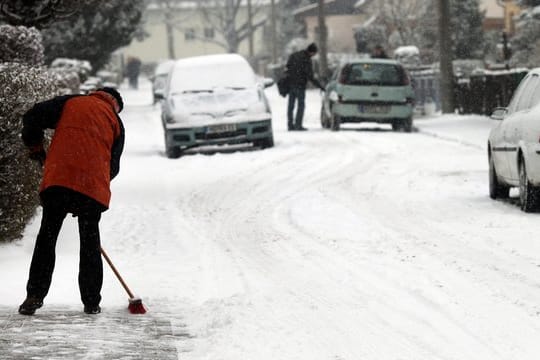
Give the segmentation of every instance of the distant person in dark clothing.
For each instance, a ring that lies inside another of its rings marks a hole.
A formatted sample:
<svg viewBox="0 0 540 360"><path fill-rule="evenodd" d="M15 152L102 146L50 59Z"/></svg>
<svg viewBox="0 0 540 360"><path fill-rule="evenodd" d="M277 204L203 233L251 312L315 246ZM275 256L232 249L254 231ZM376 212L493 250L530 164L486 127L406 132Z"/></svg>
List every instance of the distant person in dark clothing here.
<svg viewBox="0 0 540 360"><path fill-rule="evenodd" d="M389 58L384 49L381 45L376 45L373 50L372 54L371 55L372 58L386 59L390 59Z"/></svg>
<svg viewBox="0 0 540 360"><path fill-rule="evenodd" d="M288 76L290 91L289 89L288 110L287 114L288 118L288 130L308 130L302 126L305 106L305 93L308 80L319 88L324 91L324 87L314 77L311 58L317 54L318 49L315 43L311 43L306 49L291 54L286 65L286 71ZM294 108L297 101L297 110L295 118L294 116Z"/></svg>
<svg viewBox="0 0 540 360"><path fill-rule="evenodd" d="M126 68L126 74L128 78L130 88L134 89L138 89L138 79L140 71L141 63L141 62L138 58L134 57L129 57L127 61Z"/></svg>
<svg viewBox="0 0 540 360"><path fill-rule="evenodd" d="M79 286L85 314L96 314L100 312L101 290L103 278L99 225L102 212L108 208L111 195L110 182L119 172L120 158L124 144L124 128L121 120L117 114L122 110L123 100L118 92L111 88L103 88L86 95L72 95L60 96L34 105L23 117L22 140L29 150L29 157L44 164L43 176L40 188L40 198L43 209L40 229L36 241L26 288L27 296L19 308L19 314L31 315L43 305L43 300L49 291L55 263L55 246L64 219L69 212L78 218L80 241ZM55 129L50 145L46 154L43 144L45 129Z"/></svg>

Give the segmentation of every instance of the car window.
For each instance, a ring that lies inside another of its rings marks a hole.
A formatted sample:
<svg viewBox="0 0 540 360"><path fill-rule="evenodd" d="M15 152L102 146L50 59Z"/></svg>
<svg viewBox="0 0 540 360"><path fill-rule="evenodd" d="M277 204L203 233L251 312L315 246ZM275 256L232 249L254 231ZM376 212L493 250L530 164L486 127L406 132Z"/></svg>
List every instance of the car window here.
<svg viewBox="0 0 540 360"><path fill-rule="evenodd" d="M344 66L341 72L340 83L348 85L368 85L391 86L401 86L406 84L406 75L403 69L400 65L392 64L362 63L355 63Z"/></svg>
<svg viewBox="0 0 540 360"><path fill-rule="evenodd" d="M508 106L508 113L512 113L516 111L517 111L517 106L520 101L521 98L525 88L529 81L531 77L532 76L526 76L520 83L514 93L510 102Z"/></svg>
<svg viewBox="0 0 540 360"><path fill-rule="evenodd" d="M534 107L540 103L540 78L536 77L539 81L536 82L536 85L532 92L531 96L530 107L529 105L530 108Z"/></svg>
<svg viewBox="0 0 540 360"><path fill-rule="evenodd" d="M530 108L531 104L531 100L533 92L536 87L538 83L538 77L535 73L534 76L533 74L524 88L517 105L516 111L520 111L525 110Z"/></svg>

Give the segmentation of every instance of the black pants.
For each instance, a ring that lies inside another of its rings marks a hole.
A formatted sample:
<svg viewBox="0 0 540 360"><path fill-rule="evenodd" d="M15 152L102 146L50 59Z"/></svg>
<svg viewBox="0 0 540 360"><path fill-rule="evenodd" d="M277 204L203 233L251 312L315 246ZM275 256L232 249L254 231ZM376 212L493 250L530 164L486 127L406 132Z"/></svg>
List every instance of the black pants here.
<svg viewBox="0 0 540 360"><path fill-rule="evenodd" d="M305 88L298 88L292 87L289 92L287 118L288 116L288 129L299 129L303 127L303 119L305 107ZM296 116L294 116L294 110L296 101L297 105Z"/></svg>
<svg viewBox="0 0 540 360"><path fill-rule="evenodd" d="M101 298L100 292L103 280L103 267L101 258L100 247L99 223L102 211L107 210L104 206L87 196L63 187L52 187L47 189L40 194L43 208L43 215L33 254L27 286L27 296L33 296L43 299L48 293L55 264L55 247L62 224L67 214L71 213L78 218L80 241L79 285L82 303L89 306L99 305Z"/></svg>

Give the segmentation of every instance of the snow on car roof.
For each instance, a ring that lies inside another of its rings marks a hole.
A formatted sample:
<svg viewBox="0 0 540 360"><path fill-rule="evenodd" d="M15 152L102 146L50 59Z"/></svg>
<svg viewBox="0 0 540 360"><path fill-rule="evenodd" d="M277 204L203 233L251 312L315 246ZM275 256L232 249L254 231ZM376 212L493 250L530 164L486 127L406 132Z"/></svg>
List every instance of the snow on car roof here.
<svg viewBox="0 0 540 360"><path fill-rule="evenodd" d="M164 61L159 63L156 68L155 71L155 75L164 75L168 74L170 70L171 70L175 63L175 61L173 60L166 60Z"/></svg>
<svg viewBox="0 0 540 360"><path fill-rule="evenodd" d="M256 84L256 77L253 70L245 58L237 54L219 54L193 57L177 60L173 68L170 84L170 88L172 92L180 92L192 90L210 90L219 87L244 88L251 87Z"/></svg>

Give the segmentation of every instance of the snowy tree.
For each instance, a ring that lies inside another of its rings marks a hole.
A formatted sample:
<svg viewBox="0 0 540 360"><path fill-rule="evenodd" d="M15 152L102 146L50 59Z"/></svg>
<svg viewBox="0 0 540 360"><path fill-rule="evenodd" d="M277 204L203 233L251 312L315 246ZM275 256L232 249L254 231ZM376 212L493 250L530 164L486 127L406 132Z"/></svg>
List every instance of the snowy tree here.
<svg viewBox="0 0 540 360"><path fill-rule="evenodd" d="M418 22L419 15L425 11L427 4L424 0L410 0L406 1L400 0L383 0L377 3L379 25L382 24L385 28L386 38L388 38L389 45L393 48L400 46L415 45L417 40L417 31L414 25Z"/></svg>
<svg viewBox="0 0 540 360"><path fill-rule="evenodd" d="M533 7L523 10L524 12L520 19L516 25L516 32L511 41L511 46L513 54L510 63L515 66L536 67L540 59L540 17L533 12Z"/></svg>
<svg viewBox="0 0 540 360"><path fill-rule="evenodd" d="M294 10L300 7L310 4L310 0L283 0L278 3L277 17L278 45L278 49L280 49L280 53L285 56L289 55L286 50L289 45L294 48L294 45L290 43L295 39L299 39L304 32L305 25L297 21L294 16L290 16Z"/></svg>
<svg viewBox="0 0 540 360"><path fill-rule="evenodd" d="M484 55L484 34L482 26L483 22L484 14L480 9L479 0L451 0L451 28L454 58L457 59L481 59ZM435 2L429 2L418 22L419 36L419 47L425 59L430 62L438 60L437 14Z"/></svg>
<svg viewBox="0 0 540 360"><path fill-rule="evenodd" d="M111 53L121 47L129 44L137 33L142 18L143 0L124 1L120 0L111 0L102 3L99 7L88 5L83 6L77 14L65 20L51 24L52 25L42 31L44 41L46 62L50 63L53 59L60 57L87 60L91 62L95 72L108 62Z"/></svg>
<svg viewBox="0 0 540 360"><path fill-rule="evenodd" d="M244 17L240 15L242 7L246 0L200 0L198 3L198 9L207 23L223 36L223 40L202 38L200 40L212 42L221 46L230 53L238 52L239 44L246 39L259 28L263 26L267 21L266 14L264 14L265 6L265 1L261 0L252 0L252 20L250 25L247 16Z"/></svg>
<svg viewBox="0 0 540 360"><path fill-rule="evenodd" d="M540 0L520 0L522 1L518 1L519 5L525 6L526 7L530 7L539 6L540 4Z"/></svg>
<svg viewBox="0 0 540 360"><path fill-rule="evenodd" d="M56 21L67 18L74 15L84 6L99 6L102 0L84 0L80 1L60 0L0 0L0 19L12 25L20 25L30 27L35 27L40 29Z"/></svg>

